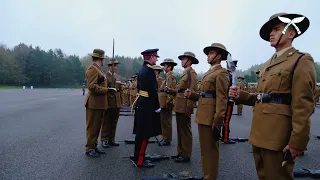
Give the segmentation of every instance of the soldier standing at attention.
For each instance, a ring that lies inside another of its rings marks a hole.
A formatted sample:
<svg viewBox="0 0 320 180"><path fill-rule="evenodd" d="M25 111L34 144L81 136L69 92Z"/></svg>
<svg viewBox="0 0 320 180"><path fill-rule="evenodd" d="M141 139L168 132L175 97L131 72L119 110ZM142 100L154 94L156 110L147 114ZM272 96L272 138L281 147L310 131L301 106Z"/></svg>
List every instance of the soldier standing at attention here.
<svg viewBox="0 0 320 180"><path fill-rule="evenodd" d="M136 104L132 104L135 108L134 123L134 128L133 132L136 136L135 137L134 164L138 167L145 167L149 168L155 166L151 162L145 159L145 152L148 142L148 138L161 134L161 128L160 111L161 111L158 98L158 87L155 73L152 66L156 64L157 58L159 57L157 53L158 49L149 49L141 53L144 59L144 63L141 68L138 74L138 83L137 81L138 95L136 100Z"/></svg>
<svg viewBox="0 0 320 180"><path fill-rule="evenodd" d="M252 125L250 135L249 142L253 147L253 152L258 178L262 179L293 180L294 159L305 151L310 138L310 118L314 109L314 95L316 83L316 74L314 65L314 61L310 54L300 52L292 46L292 41L305 32L308 28L310 23L307 17L297 14L280 13L271 16L268 22L265 23L260 30L260 37L266 41L269 41L271 46L275 48L276 52L261 68L257 87L258 93L251 94L240 90L240 87L231 87L229 93L230 96L235 98L238 102L247 105L254 106ZM293 159L288 161L286 165L282 166L284 158L284 152L290 153Z"/></svg>
<svg viewBox="0 0 320 180"><path fill-rule="evenodd" d="M94 49L92 54L88 54L92 57L93 63L87 68L85 76L89 91L84 103L86 108L86 136L87 140L86 145L86 155L93 157L99 157L99 154L104 154L106 153L97 149L97 142L102 122L104 111L108 108L107 93L110 91L107 87L107 80L101 68L103 65L105 57L105 51L98 49Z"/></svg>
<svg viewBox="0 0 320 180"><path fill-rule="evenodd" d="M213 180L217 179L218 174L219 156L219 137L215 137L216 135L213 130L215 128L220 129L223 123L228 101L228 90L230 83L229 79L229 75L226 69L221 67L221 61L226 60L229 53L226 49L225 46L219 43L213 43L211 46L205 47L203 51L207 55L208 59L207 60L211 67L204 75L201 81L200 89L200 93L195 93L189 89L186 90L184 95L188 98L195 100L199 100L198 109L196 115L195 122L198 123L198 127L201 155L202 169L204 176L205 180Z"/></svg>
<svg viewBox="0 0 320 180"><path fill-rule="evenodd" d="M85 84L84 82L82 86L83 96L85 95Z"/></svg>
<svg viewBox="0 0 320 180"><path fill-rule="evenodd" d="M131 101L130 104L132 108L132 105L134 101L136 98L138 92L137 91L137 82L136 80L137 76L135 73L133 76L132 74L131 81L130 96Z"/></svg>
<svg viewBox="0 0 320 180"><path fill-rule="evenodd" d="M245 90L245 86L244 79L246 78L239 76L238 79L238 85L240 89L241 90ZM237 104L237 115L240 116L242 115L243 104Z"/></svg>
<svg viewBox="0 0 320 180"><path fill-rule="evenodd" d="M184 69L181 79L178 85L177 84L177 89L173 89L165 86L165 91L170 94L176 96L175 100L174 109L176 113L178 144L177 150L178 154L172 157L176 163L186 162L190 162L190 158L192 153L192 141L191 120L191 116L193 113L195 101L188 99L184 97L184 90L189 89L194 92L198 91L197 90L197 74L191 66L193 64L198 64L199 62L194 53L190 52L186 52L178 57L181 61L182 66Z"/></svg>
<svg viewBox="0 0 320 180"><path fill-rule="evenodd" d="M172 138L172 111L174 103L174 96L166 93L164 92L165 87L168 87L172 89L176 89L176 78L172 71L173 71L174 66L178 65L172 59L168 58L167 57L160 65L165 67L163 67L165 74L165 80L161 87L160 86L159 94L158 92L160 106L161 110L160 114L161 120L162 134L162 138L163 138L160 145L164 146L168 146L171 144Z"/></svg>
<svg viewBox="0 0 320 180"><path fill-rule="evenodd" d="M163 82L163 79L160 75L160 74L163 70L160 66L156 65L154 66L153 67L153 68L155 72L158 86L158 90L160 88Z"/></svg>
<svg viewBox="0 0 320 180"><path fill-rule="evenodd" d="M102 122L101 133L101 137L102 147L107 148L108 148L112 146L119 146L119 144L115 142L115 138L116 130L120 112L120 109L122 105L121 92L121 84L119 84L120 80L120 76L116 73L118 69L118 65L120 64L117 59L109 60L108 65L109 71L106 73L107 83L108 88L114 88L117 90L113 91L109 91L107 95L108 103L108 108L104 113L104 118Z"/></svg>

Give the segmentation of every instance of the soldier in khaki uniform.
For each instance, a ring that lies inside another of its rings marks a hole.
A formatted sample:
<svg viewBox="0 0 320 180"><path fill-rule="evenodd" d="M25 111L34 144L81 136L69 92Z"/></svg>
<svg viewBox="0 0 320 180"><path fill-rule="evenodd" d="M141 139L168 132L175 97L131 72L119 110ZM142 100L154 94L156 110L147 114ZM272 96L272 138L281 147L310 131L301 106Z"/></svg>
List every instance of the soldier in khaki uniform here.
<svg viewBox="0 0 320 180"><path fill-rule="evenodd" d="M92 53L88 55L92 56L93 63L87 68L85 76L89 91L84 103L86 108L86 136L87 140L86 145L86 155L93 157L99 157L99 154L103 154L105 153L97 149L97 139L98 139L104 112L108 107L107 95L108 91L107 84L107 80L101 68L103 64L105 57L105 51L98 49L94 49Z"/></svg>
<svg viewBox="0 0 320 180"><path fill-rule="evenodd" d="M195 101L190 100L184 97L184 90L189 89L194 92L198 91L197 90L197 74L191 66L193 64L198 64L199 62L195 56L195 54L191 52L186 52L178 57L182 62L182 66L184 69L181 79L178 85L177 84L177 89L173 89L168 87L165 88L165 91L170 94L176 96L175 100L174 109L173 109L176 113L177 128L178 144L177 150L179 154L171 157L178 163L183 162L189 162L191 157L192 149L192 142L191 119L191 115L193 114Z"/></svg>
<svg viewBox="0 0 320 180"><path fill-rule="evenodd" d="M136 98L138 92L137 89L137 80L136 82L137 75L135 74L136 75L132 75L131 80L130 95L130 105L131 107L133 103Z"/></svg>
<svg viewBox="0 0 320 180"><path fill-rule="evenodd" d="M240 88L240 90L245 90L245 84L243 80L246 78L240 76L239 78L238 76L238 85ZM243 104L237 104L237 115L241 116L242 114Z"/></svg>
<svg viewBox="0 0 320 180"><path fill-rule="evenodd" d="M130 108L131 103L130 98L131 100L130 96L130 92L131 80L129 80L131 79L127 80L126 89L127 89L126 93L127 92L126 98L127 100L127 104Z"/></svg>
<svg viewBox="0 0 320 180"><path fill-rule="evenodd" d="M204 75L201 81L200 89L200 93L195 93L189 89L185 91L185 96L190 99L195 100L199 100L198 109L196 115L195 122L198 123L198 128L200 144L201 153L202 169L204 176L205 180L213 180L217 179L218 174L219 154L219 137L215 137L216 135L213 130L215 128L220 129L223 123L227 105L228 99L228 94L227 94L230 82L229 77L228 71L224 68L222 68L221 63L222 60L226 60L229 53L226 49L224 45L219 43L213 43L211 46L205 47L203 51L207 55L208 59L207 60L211 67Z"/></svg>
<svg viewBox="0 0 320 180"><path fill-rule="evenodd" d="M155 72L158 86L158 90L160 88L163 82L163 79L160 75L160 73L164 70L160 67L162 66L154 65L153 68Z"/></svg>
<svg viewBox="0 0 320 180"><path fill-rule="evenodd" d="M117 124L119 117L120 111L121 105L122 107L121 94L121 87L120 76L116 73L118 69L118 65L120 64L117 59L113 59L109 60L108 65L109 71L106 73L107 83L108 88L115 88L115 91L109 91L107 95L108 103L108 108L104 113L104 118L102 122L101 133L101 137L102 147L107 148L114 146L119 146L119 144L115 142L115 137Z"/></svg>
<svg viewBox="0 0 320 180"><path fill-rule="evenodd" d="M235 97L236 101L247 105L254 106L252 125L251 129L249 142L253 147L253 152L257 173L259 179L265 179L290 180L294 179L293 172L295 160L289 160L286 165L282 167L284 152L291 153L293 159L300 155L306 148L309 141L310 127L310 117L314 109L314 95L316 83L316 74L314 65L314 61L310 54L300 52L292 46L292 41L306 31L309 26L309 18L296 14L279 13L272 16L262 27L260 31L260 36L265 40L270 42L271 46L275 48L276 52L263 66L260 70L258 85L258 93L252 94L242 91L237 87L231 87L229 93L230 97ZM288 25L280 20L285 20L292 22L297 17L300 22L285 28Z"/></svg>
<svg viewBox="0 0 320 180"><path fill-rule="evenodd" d="M319 101L320 91L320 86L317 85L316 89L315 98L315 107L316 105Z"/></svg>
<svg viewBox="0 0 320 180"><path fill-rule="evenodd" d="M82 86L83 96L85 95L85 84L84 82Z"/></svg>
<svg viewBox="0 0 320 180"><path fill-rule="evenodd" d="M176 89L176 78L173 72L172 73L174 66L178 65L172 59L168 58L167 57L160 65L165 67L163 67L165 74L165 80L162 84L159 90L158 96L161 110L160 113L161 120L162 136L163 138L160 145L164 146L168 146L171 144L172 138L172 111L174 103L174 96L166 93L164 92L165 87L168 87L172 89Z"/></svg>
<svg viewBox="0 0 320 180"><path fill-rule="evenodd" d="M130 100L129 95L129 84L128 79L123 86L123 98L124 100L123 101L125 106L129 106L130 105L130 101L129 98Z"/></svg>

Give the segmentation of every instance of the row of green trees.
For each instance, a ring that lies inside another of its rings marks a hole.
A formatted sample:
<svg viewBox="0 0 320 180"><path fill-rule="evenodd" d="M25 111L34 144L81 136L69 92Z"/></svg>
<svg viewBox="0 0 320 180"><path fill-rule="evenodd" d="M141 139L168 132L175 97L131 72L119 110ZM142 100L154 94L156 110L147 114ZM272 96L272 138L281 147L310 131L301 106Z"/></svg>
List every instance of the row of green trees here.
<svg viewBox="0 0 320 180"><path fill-rule="evenodd" d="M80 57L76 55L66 55L61 49L57 49L45 51L39 47L35 47L21 43L11 49L2 44L0 47L0 85L22 86L49 87L57 88L62 87L80 87L84 81L85 71L92 61L90 56ZM121 56L114 57L120 62L120 65L117 73L121 76L122 80L129 79L133 74L137 73L143 62L142 57L134 57L136 58ZM255 65L244 71L239 70L237 74L244 76L248 83L258 81L255 73L262 65ZM177 74L177 80L179 81L183 70L177 68L173 71ZM320 64L316 63L317 80L320 81ZM201 79L204 73L199 71L198 78ZM108 67L105 64L102 69L106 72ZM108 57L105 62L107 64L110 58Z"/></svg>
<svg viewBox="0 0 320 180"><path fill-rule="evenodd" d="M81 58L76 55L66 55L61 49L57 49L45 51L39 47L35 47L21 43L11 49L2 44L0 47L0 85L19 86L30 86L52 88L80 87L85 79L85 69L92 63L91 57L87 56ZM121 56L115 56L120 61L121 65L119 68L118 73L121 75L123 79L127 79L137 72L144 60L141 57L137 58L133 58ZM107 64L102 68L107 72ZM104 62L107 63L109 58Z"/></svg>

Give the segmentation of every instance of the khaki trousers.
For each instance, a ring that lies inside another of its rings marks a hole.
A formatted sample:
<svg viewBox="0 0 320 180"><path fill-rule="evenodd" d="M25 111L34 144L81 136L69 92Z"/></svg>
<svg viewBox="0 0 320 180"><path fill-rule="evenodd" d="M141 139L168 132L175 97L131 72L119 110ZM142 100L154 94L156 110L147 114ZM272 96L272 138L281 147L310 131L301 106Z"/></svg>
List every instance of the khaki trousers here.
<svg viewBox="0 0 320 180"><path fill-rule="evenodd" d="M101 141L105 141L112 140L114 141L118 120L119 118L120 108L109 108L104 112L104 116L101 127Z"/></svg>
<svg viewBox="0 0 320 180"><path fill-rule="evenodd" d="M198 124L199 140L200 142L201 158L203 175L206 180L216 180L218 176L219 158L219 141L215 142L214 143L213 135L212 126L210 126Z"/></svg>
<svg viewBox="0 0 320 180"><path fill-rule="evenodd" d="M237 113L242 113L243 105L244 104L238 104L237 107Z"/></svg>
<svg viewBox="0 0 320 180"><path fill-rule="evenodd" d="M266 149L253 146L253 152L255 163L256 170L259 180L292 180L294 179L293 172L294 165L294 161L287 162L286 166L282 167L282 165L284 154L282 151L274 151Z"/></svg>
<svg viewBox="0 0 320 180"><path fill-rule="evenodd" d="M162 135L164 141L169 143L170 142L172 141L172 111L171 109L167 109L163 108L160 112L161 121Z"/></svg>
<svg viewBox="0 0 320 180"><path fill-rule="evenodd" d="M188 116L183 113L176 113L177 131L178 145L177 149L178 153L182 155L184 157L191 157L192 149L192 140L191 121L191 117Z"/></svg>
<svg viewBox="0 0 320 180"><path fill-rule="evenodd" d="M96 149L97 145L97 141L98 139L102 121L104 112L104 110L86 108L86 139L87 137L86 146L86 152L90 151L88 150L92 150Z"/></svg>

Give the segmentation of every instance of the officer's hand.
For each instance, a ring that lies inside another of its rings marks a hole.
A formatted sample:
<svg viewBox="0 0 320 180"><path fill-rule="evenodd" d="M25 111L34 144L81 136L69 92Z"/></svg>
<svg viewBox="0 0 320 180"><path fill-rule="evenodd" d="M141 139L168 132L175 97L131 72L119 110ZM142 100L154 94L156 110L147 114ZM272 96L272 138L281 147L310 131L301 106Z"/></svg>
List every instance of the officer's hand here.
<svg viewBox="0 0 320 180"><path fill-rule="evenodd" d="M166 86L165 85L164 91L168 91L170 89Z"/></svg>
<svg viewBox="0 0 320 180"><path fill-rule="evenodd" d="M285 151L289 150L293 159L294 159L298 156L302 154L300 153L304 152L293 148L288 145L283 149L283 152L287 152Z"/></svg>
<svg viewBox="0 0 320 180"><path fill-rule="evenodd" d="M231 97L237 99L239 98L240 94L240 90L239 86L231 86L229 89L229 97Z"/></svg>
<svg viewBox="0 0 320 180"><path fill-rule="evenodd" d="M155 110L156 113L160 113L161 109L160 107L159 109Z"/></svg>
<svg viewBox="0 0 320 180"><path fill-rule="evenodd" d="M192 90L189 89L185 90L184 95L186 97L190 97L191 93L191 91Z"/></svg>
<svg viewBox="0 0 320 180"><path fill-rule="evenodd" d="M117 89L115 88L107 88L112 91L117 92Z"/></svg>

